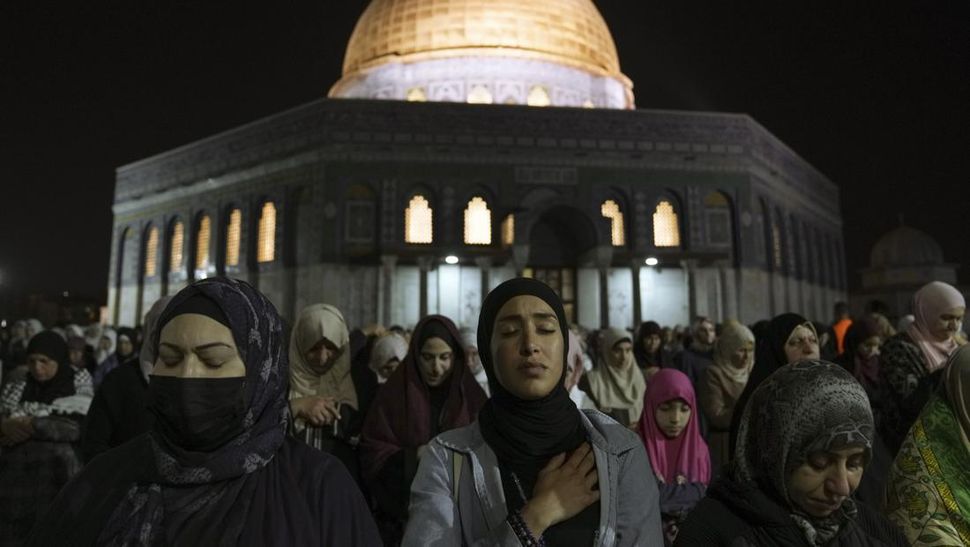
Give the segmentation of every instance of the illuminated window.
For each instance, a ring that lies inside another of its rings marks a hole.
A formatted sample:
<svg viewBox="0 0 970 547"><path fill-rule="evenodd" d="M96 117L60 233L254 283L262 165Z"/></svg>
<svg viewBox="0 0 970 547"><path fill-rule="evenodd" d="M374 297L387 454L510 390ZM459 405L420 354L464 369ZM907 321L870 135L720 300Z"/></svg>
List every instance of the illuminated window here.
<svg viewBox="0 0 970 547"><path fill-rule="evenodd" d="M582 105L583 108L594 108L595 106L593 102L591 100L587 99Z"/></svg>
<svg viewBox="0 0 970 547"><path fill-rule="evenodd" d="M503 246L510 246L514 244L514 215L510 214L507 215L502 224L502 242Z"/></svg>
<svg viewBox="0 0 970 547"><path fill-rule="evenodd" d="M176 221L173 226L171 231L170 258L169 266L171 271L176 271L181 267L183 258L184 226L181 221Z"/></svg>
<svg viewBox="0 0 970 547"><path fill-rule="evenodd" d="M611 200L606 200L601 207L601 212L603 216L611 220L611 240L613 246L621 246L625 245L625 238L623 214L615 201Z"/></svg>
<svg viewBox="0 0 970 547"><path fill-rule="evenodd" d="M663 199L657 206L653 215L654 243L655 247L679 247L680 243L680 239L679 226L677 214L669 201Z"/></svg>
<svg viewBox="0 0 970 547"><path fill-rule="evenodd" d="M411 200L405 212L405 243L432 243L433 236L432 211L427 200L422 195L415 195Z"/></svg>
<svg viewBox="0 0 970 547"><path fill-rule="evenodd" d="M196 240L196 251L195 268L198 270L207 270L209 263L209 255L210 235L211 223L209 215L205 215L200 219Z"/></svg>
<svg viewBox="0 0 970 547"><path fill-rule="evenodd" d="M489 245L492 241L491 210L488 209L487 204L482 197L474 197L468 204L464 212L464 240L465 244Z"/></svg>
<svg viewBox="0 0 970 547"><path fill-rule="evenodd" d="M273 261L275 256L275 242L276 212L275 205L271 202L266 202L262 208L261 215L259 221L257 251L257 261L261 263Z"/></svg>
<svg viewBox="0 0 970 547"><path fill-rule="evenodd" d="M406 100L412 102L425 102L427 99L424 89L420 87L415 87L408 90L406 96Z"/></svg>
<svg viewBox="0 0 970 547"><path fill-rule="evenodd" d="M551 101L547 90L541 86L537 85L532 87L527 98L527 104L531 106L543 107L551 105Z"/></svg>
<svg viewBox="0 0 970 547"><path fill-rule="evenodd" d="M239 262L241 225L241 209L233 209L229 216L229 221L227 229L226 244L226 266L238 266Z"/></svg>
<svg viewBox="0 0 970 547"><path fill-rule="evenodd" d="M492 104L493 100L492 94L490 92L485 86L479 85L472 86L472 88L467 97L467 102L471 104Z"/></svg>
<svg viewBox="0 0 970 547"><path fill-rule="evenodd" d="M145 264L144 273L145 277L151 277L157 274L157 258L158 236L158 231L157 227L151 227L148 232L147 239L145 246Z"/></svg>

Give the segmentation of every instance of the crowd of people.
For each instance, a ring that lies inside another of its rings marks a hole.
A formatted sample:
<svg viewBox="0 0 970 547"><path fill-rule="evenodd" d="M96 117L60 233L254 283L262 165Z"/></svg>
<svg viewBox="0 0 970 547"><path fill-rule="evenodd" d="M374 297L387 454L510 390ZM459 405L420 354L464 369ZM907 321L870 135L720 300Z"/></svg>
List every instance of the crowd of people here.
<svg viewBox="0 0 970 547"><path fill-rule="evenodd" d="M688 328L665 327L651 320L631 328L588 330L568 322L557 293L534 279L514 278L493 289L483 301L477 329L461 328L447 316L428 315L411 328L349 325L338 308L324 303L308 306L290 323L261 293L243 281L212 277L155 302L137 328L42 324L36 320L16 321L0 336L0 545L614 545L681 546L970 545L970 350L961 326L967 304L955 287L936 281L921 288L896 328L879 312L851 318L844 303L825 324L789 312L751 325L697 317Z"/></svg>

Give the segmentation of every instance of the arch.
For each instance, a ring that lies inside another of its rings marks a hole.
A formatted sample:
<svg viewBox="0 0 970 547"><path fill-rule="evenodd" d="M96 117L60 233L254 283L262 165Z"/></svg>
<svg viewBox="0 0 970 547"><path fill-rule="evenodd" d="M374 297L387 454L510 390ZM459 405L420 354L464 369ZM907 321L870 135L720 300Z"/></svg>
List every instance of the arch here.
<svg viewBox="0 0 970 547"><path fill-rule="evenodd" d="M731 201L727 194L721 191L715 190L707 194L703 200L705 232L705 241L708 246L718 248L733 248L735 240L734 218Z"/></svg>
<svg viewBox="0 0 970 547"><path fill-rule="evenodd" d="M256 255L257 263L268 263L275 261L277 218L277 209L275 203L271 200L266 200L261 203L257 231L257 244Z"/></svg>
<svg viewBox="0 0 970 547"><path fill-rule="evenodd" d="M143 254L144 258L142 268L142 276L145 278L153 277L158 274L158 262L157 264L159 236L157 227L150 223L146 227L143 233Z"/></svg>
<svg viewBox="0 0 970 547"><path fill-rule="evenodd" d="M194 266L197 278L205 277L209 267L210 261L211 231L211 217L207 213L203 212L198 214L195 229L195 241Z"/></svg>
<svg viewBox="0 0 970 547"><path fill-rule="evenodd" d="M805 260L804 247L802 237L804 236L800 230L800 223L794 214L789 215L789 229L791 236L790 241L792 244L790 252L791 264L791 275L797 279L803 279L805 276Z"/></svg>
<svg viewBox="0 0 970 547"><path fill-rule="evenodd" d="M492 212L489 208L486 199L480 195L476 195L469 200L464 210L463 219L463 240L466 245L491 245L492 241Z"/></svg>
<svg viewBox="0 0 970 547"><path fill-rule="evenodd" d="M656 200L652 216L653 238L654 247L663 248L678 248L682 246L680 213L681 209L676 198L670 195L664 195Z"/></svg>
<svg viewBox="0 0 970 547"><path fill-rule="evenodd" d="M530 89L527 98L527 105L537 107L546 107L551 105L551 99L548 91L543 85L533 85Z"/></svg>
<svg viewBox="0 0 970 547"><path fill-rule="evenodd" d="M411 194L404 212L405 230L405 242L411 244L429 244L433 242L433 209L430 200L424 192L416 192Z"/></svg>
<svg viewBox="0 0 970 547"><path fill-rule="evenodd" d="M783 273L791 273L793 264L791 260L792 256L788 245L789 241L788 237L787 224L781 209L776 207L773 216L772 231L774 256L776 264L776 270Z"/></svg>

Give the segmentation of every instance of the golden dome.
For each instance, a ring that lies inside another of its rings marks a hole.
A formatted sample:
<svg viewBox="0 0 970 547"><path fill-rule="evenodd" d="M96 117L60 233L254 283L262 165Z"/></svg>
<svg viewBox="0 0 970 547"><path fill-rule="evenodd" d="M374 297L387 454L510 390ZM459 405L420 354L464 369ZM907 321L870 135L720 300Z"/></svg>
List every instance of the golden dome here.
<svg viewBox="0 0 970 547"><path fill-rule="evenodd" d="M550 61L585 70L599 76L609 76L628 81L621 73L616 48L607 25L591 0L546 0L535 2L520 0L373 0L359 19L348 44L343 69L344 77L387 63L470 56L499 56Z"/></svg>

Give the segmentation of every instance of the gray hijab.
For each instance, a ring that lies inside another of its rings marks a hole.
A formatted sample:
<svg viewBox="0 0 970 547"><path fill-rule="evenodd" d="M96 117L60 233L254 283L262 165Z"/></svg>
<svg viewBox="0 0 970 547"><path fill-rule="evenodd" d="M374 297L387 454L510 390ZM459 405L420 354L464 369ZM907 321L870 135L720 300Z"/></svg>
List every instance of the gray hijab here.
<svg viewBox="0 0 970 547"><path fill-rule="evenodd" d="M738 482L754 482L765 492L789 508L792 518L805 535L810 545L824 545L835 536L846 522L853 519L857 511L852 498L846 499L839 511L824 519L810 517L796 508L788 493L787 482L792 472L806 461L809 454L824 450L837 450L852 446L862 446L869 457L874 431L873 415L865 390L846 370L835 364L818 360L804 360L780 368L765 380L757 389L746 406L741 420L735 452L734 477Z"/></svg>
<svg viewBox="0 0 970 547"><path fill-rule="evenodd" d="M143 323L144 342L141 347L139 355L139 361L141 372L147 383L157 356L154 344L148 342L154 337L159 318L173 296L164 296L155 302L145 315Z"/></svg>

